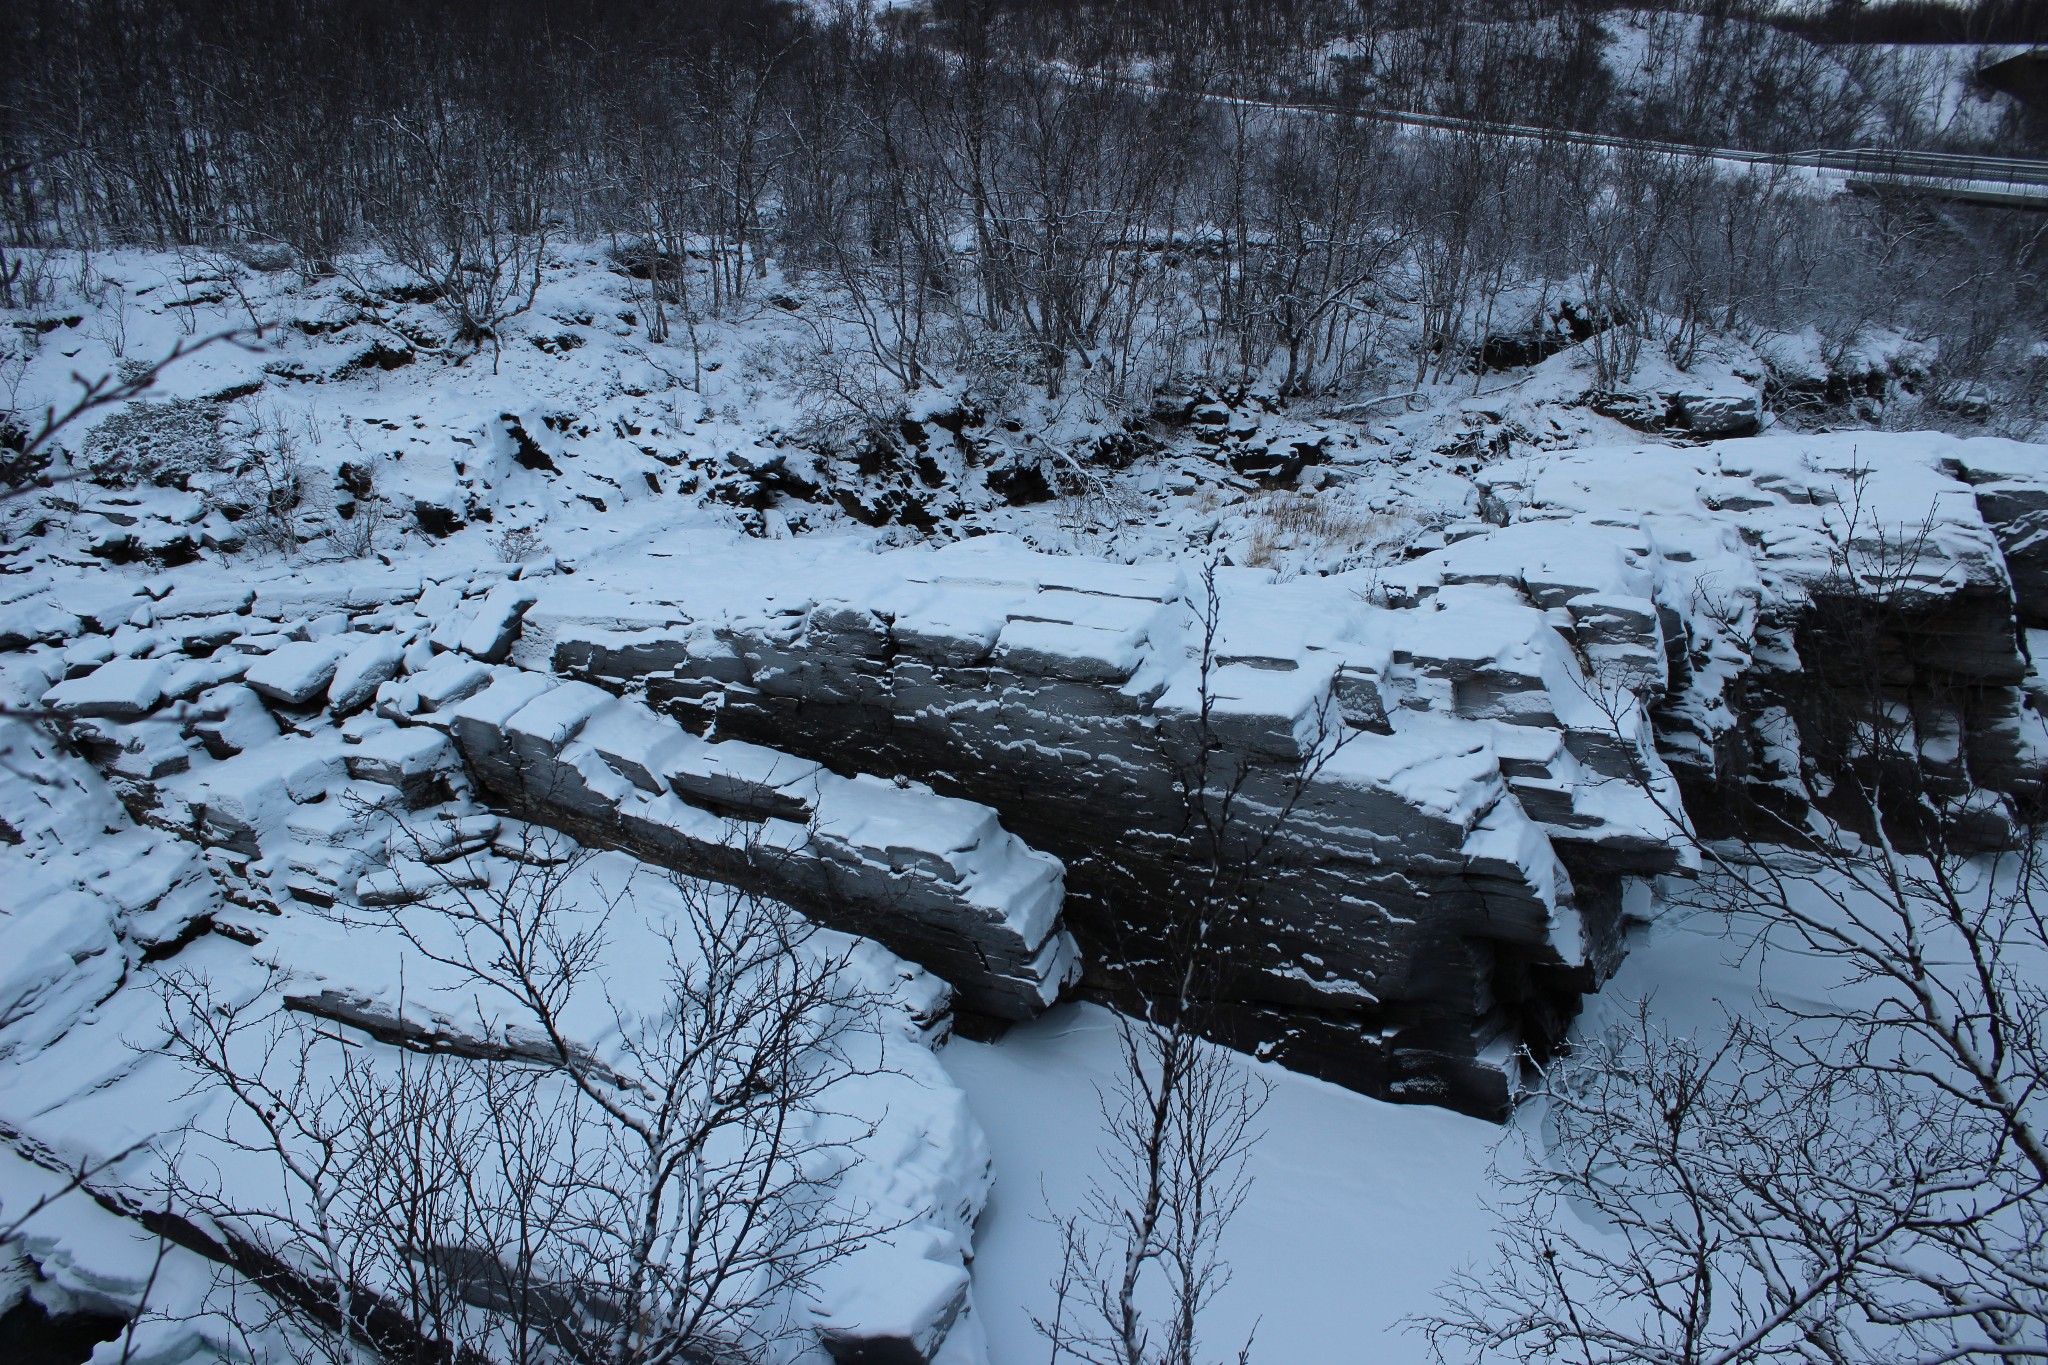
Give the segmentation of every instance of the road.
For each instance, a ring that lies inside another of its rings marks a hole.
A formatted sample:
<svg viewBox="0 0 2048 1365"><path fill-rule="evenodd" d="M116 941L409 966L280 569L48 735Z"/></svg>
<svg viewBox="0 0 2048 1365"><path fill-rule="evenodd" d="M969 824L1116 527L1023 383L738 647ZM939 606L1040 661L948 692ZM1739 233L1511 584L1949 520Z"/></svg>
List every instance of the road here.
<svg viewBox="0 0 2048 1365"><path fill-rule="evenodd" d="M1992 157L1953 153L1865 148L1766 152L1563 130L1374 107L1202 94L1203 101L1252 107L1287 114L1361 118L1423 130L1471 133L1507 139L1640 151L1683 157L1701 157L1726 164L1810 169L1841 174L1850 190L1885 188L1958 201L2048 211L2048 160ZM1166 88L1136 79L1062 67L1064 74L1162 93Z"/></svg>
<svg viewBox="0 0 2048 1365"><path fill-rule="evenodd" d="M1766 152L1557 130L1373 108L1347 110L1337 106L1298 105L1302 111L1352 115L1419 128L1482 133L1505 137L1710 159L1733 164L1808 168L1844 174L1852 190L1888 186L1938 197L2016 207L2048 209L2048 161L1937 152L1867 148Z"/></svg>

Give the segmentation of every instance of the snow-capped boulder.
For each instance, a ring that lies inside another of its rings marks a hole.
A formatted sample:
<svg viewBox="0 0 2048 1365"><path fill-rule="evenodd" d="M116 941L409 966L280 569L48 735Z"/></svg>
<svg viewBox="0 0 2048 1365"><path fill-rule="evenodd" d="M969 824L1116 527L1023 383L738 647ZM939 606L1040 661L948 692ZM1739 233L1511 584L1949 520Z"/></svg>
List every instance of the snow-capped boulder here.
<svg viewBox="0 0 2048 1365"><path fill-rule="evenodd" d="M344 760L349 777L401 789L411 796L417 795L436 773L453 768L456 764L454 750L446 733L428 727L388 728L368 737L346 751Z"/></svg>
<svg viewBox="0 0 2048 1365"><path fill-rule="evenodd" d="M244 677L245 684L267 698L291 706L305 705L326 693L347 650L345 643L331 639L292 641L283 644L250 667Z"/></svg>
<svg viewBox="0 0 2048 1365"><path fill-rule="evenodd" d="M334 675L329 684L328 694L330 709L338 716L347 716L370 704L380 686L396 675L402 656L402 651L398 641L388 634L365 636L337 661Z"/></svg>
<svg viewBox="0 0 2048 1365"><path fill-rule="evenodd" d="M489 592L470 623L462 632L456 646L463 652L487 663L501 663L507 658L520 630L524 615L539 597L532 585L512 582L498 585Z"/></svg>
<svg viewBox="0 0 2048 1365"><path fill-rule="evenodd" d="M1699 437L1711 439L1749 435L1759 430L1763 417L1762 394L1747 385L1696 392L1689 388L1680 388L1664 395L1667 404L1670 424Z"/></svg>
<svg viewBox="0 0 2048 1365"><path fill-rule="evenodd" d="M85 675L59 684L43 694L42 705L59 714L76 717L105 717L120 720L133 720L144 716L157 706L171 677L171 667L166 661L145 659L113 659Z"/></svg>

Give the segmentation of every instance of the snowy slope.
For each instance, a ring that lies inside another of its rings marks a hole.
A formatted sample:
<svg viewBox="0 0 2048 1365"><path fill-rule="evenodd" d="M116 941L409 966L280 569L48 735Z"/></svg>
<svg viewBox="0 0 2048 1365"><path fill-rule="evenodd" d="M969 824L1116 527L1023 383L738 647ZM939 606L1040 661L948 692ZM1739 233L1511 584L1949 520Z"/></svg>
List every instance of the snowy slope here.
<svg viewBox="0 0 2048 1365"><path fill-rule="evenodd" d="M1973 640L2009 709L1992 727L2005 760L2038 771L2044 735L2010 613L2034 614L2047 448L1927 434L1789 432L1705 444L1679 428L1653 441L1590 402L1584 354L1351 412L1296 410L1257 394L1194 395L1140 432L1083 400L1029 410L1009 432L934 391L905 409L895 468L873 471L774 355L804 324L776 303L657 348L634 317L641 286L584 250L564 250L502 348L452 364L401 338L432 317L421 305L351 302L351 285L245 271L212 303L181 304L190 277L230 267L137 251L95 256L36 325L19 388L28 407L65 402L70 381L258 317L264 336L212 346L168 371L148 404L69 429L51 487L0 504L0 663L11 706L61 717L78 751L24 720L4 720L0 861L17 891L0 912L0 1120L13 1155L0 1154L0 1221L51 1188L52 1170L108 1159L92 1189L131 1214L155 1199L174 1133L267 1200L276 1184L222 1146L229 1115L164 1054L162 981L199 970L235 1001L311 1003L389 1066L393 1033L470 1040L503 1031L370 911L511 877L517 829L461 716L558 764L565 781L529 798L687 833L692 857L780 857L796 904L806 869L832 865L872 878L873 941L820 937L888 1007L856 1029L863 1054L889 1066L843 1096L856 1154L832 1196L886 1236L818 1285L814 1318L934 1342L955 1365L1033 1359L1051 1234L1035 1217L1081 1189L1109 1026L1096 1006L1062 1006L996 1044L942 1040L949 989L890 912L958 925L1031 1015L1070 980L1054 856L1012 833L998 804L939 797L917 781L792 720L781 748L684 735L672 716L757 708L777 678L909 678L927 692L864 698L907 730L942 667L1002 666L1057 684L1068 720L1113 697L1139 731L1189 707L1203 563L1220 558L1219 709L1247 745L1302 744L1323 712L1359 729L1330 782L1387 820L1372 832L1397 859L1430 847L1518 882L1536 907L1541 950L1594 978L1611 966L1601 933L1632 936L1607 996L1733 992L1682 928L1583 930L1559 849L1661 871L1682 838L1665 765L1709 764L1716 742L1753 724L1736 684L1783 663L1777 626L1840 556L1923 530L1911 576L1931 600L1998 600L2008 615ZM1267 1066L1278 1089L1212 1341L1221 1350L1257 1327L1265 1359L1421 1358L1412 1338L1382 1335L1486 1242L1483 1178L1496 1128L1433 1109L1392 1106ZM77 1192L42 1213L0 1265L0 1305L31 1291L53 1311L133 1306L148 1281L155 1240ZM680 912L649 850L611 839L569 894L588 907L635 885L641 914L613 922L602 973L632 1009L658 994L658 930ZM1757 356L1643 373L1641 402L1767 423ZM1299 990L1372 1004L1374 963L1269 963ZM205 1262L178 1250L150 1290L152 1304L192 1309L212 1286ZM611 690L539 677L624 658ZM736 840L727 814L736 797L777 806ZM602 1056L616 1022L593 1005L577 1039ZM183 472L163 486L115 478L123 461ZM289 473L300 502L271 515L259 495ZM195 1340L164 1327L151 1358L172 1361ZM1508 1044L1487 1033L1473 1047L1503 1066ZM1108 750L1059 760L1077 775Z"/></svg>

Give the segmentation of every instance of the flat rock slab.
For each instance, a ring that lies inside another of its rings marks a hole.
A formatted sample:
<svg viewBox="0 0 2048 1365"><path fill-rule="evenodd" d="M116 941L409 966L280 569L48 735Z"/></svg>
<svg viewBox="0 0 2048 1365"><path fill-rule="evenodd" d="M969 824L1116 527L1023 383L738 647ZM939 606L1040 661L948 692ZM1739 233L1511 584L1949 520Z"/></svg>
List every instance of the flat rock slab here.
<svg viewBox="0 0 2048 1365"><path fill-rule="evenodd" d="M294 641L283 644L250 667L244 678L245 684L269 699L290 706L306 705L326 692L347 649L347 644L331 638L318 641Z"/></svg>
<svg viewBox="0 0 2048 1365"><path fill-rule="evenodd" d="M145 716L158 705L171 678L171 665L161 660L119 659L104 663L87 675L58 684L43 694L42 704L51 710L67 716L133 720Z"/></svg>
<svg viewBox="0 0 2048 1365"><path fill-rule="evenodd" d="M346 752L345 763L351 778L402 788L439 769L453 766L456 760L453 747L447 735L428 727L408 727L389 730L369 737Z"/></svg>
<svg viewBox="0 0 2048 1365"><path fill-rule="evenodd" d="M463 652L489 663L504 662L519 635L524 615L539 598L532 585L514 582L502 584L490 590L470 623L460 635L456 646Z"/></svg>
<svg viewBox="0 0 2048 1365"><path fill-rule="evenodd" d="M368 705L375 697L378 687L396 675L402 656L400 644L387 633L365 637L338 661L328 692L330 705L337 716L347 715Z"/></svg>

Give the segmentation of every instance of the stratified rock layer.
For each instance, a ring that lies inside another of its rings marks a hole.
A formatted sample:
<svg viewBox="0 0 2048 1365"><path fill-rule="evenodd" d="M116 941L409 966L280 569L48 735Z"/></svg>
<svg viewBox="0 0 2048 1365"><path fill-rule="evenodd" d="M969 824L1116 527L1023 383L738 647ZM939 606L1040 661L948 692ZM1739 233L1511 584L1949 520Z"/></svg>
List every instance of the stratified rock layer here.
<svg viewBox="0 0 2048 1365"><path fill-rule="evenodd" d="M953 983L963 1008L1006 1021L1032 1018L1052 1003L1075 969L1074 943L1061 927L1062 867L1003 830L991 809L871 776L841 777L812 762L752 744L707 742L642 706L583 683L510 669L450 714L448 725L470 769L493 794L532 818L663 865L747 887L794 906L833 928L869 936Z"/></svg>
<svg viewBox="0 0 2048 1365"><path fill-rule="evenodd" d="M1956 781L2011 792L2038 782L2042 726L2023 705L2011 578L1981 498L1953 475L1968 459L2040 460L2033 448L1921 438L1785 439L1560 453L1493 468L1486 489L1498 519L1447 527L1443 546L1384 573L1278 583L1261 573L1224 569L1211 585L1184 566L1127 567L1044 556L987 540L884 557L825 592L816 582L765 586L743 601L713 585L664 599L544 592L515 657L667 709L692 729L789 750L837 769L915 779L998 810L1006 827L1067 863L1068 917L1083 944L1088 988L1116 1000L1158 989L1154 943L1187 881L1187 761L1206 737L1240 825L1265 861L1256 903L1226 929L1231 995L1218 1031L1283 1063L1381 1094L1497 1113L1509 1098L1515 1050L1546 1047L1613 963L1630 879L1688 870L1687 792L1711 828L1727 824L1721 782L1793 790L1801 777L1781 692L1800 684L1799 640L1844 565L1887 563L1906 687L1928 710L1929 764L1954 740Z"/></svg>
<svg viewBox="0 0 2048 1365"><path fill-rule="evenodd" d="M1847 659L1878 659L1883 707L1906 720L1926 791L2039 795L2047 744L2021 626L2048 618L2039 539L2048 451L2007 442L1862 435L1554 452L1489 465L1476 476L1485 519L1445 523L1395 566L1311 580L1177 562L1131 567L1034 553L1001 537L878 554L844 542L686 544L653 582L640 559L566 577L466 573L458 585L364 567L326 581L211 582L197 571L153 591L85 577L10 606L48 706L142 813L244 857L282 836L265 821L344 776L423 800L458 760L500 806L680 870L751 885L879 942L949 981L968 1021L1029 1018L1073 980L1095 995L1127 1004L1164 988L1158 942L1203 874L1190 814L1231 809L1224 845L1256 893L1221 916L1228 992L1214 1027L1233 1044L1376 1094L1499 1114L1513 1095L1515 1055L1548 1046L1619 956L1619 925L1653 876L1688 872L1694 833L1764 835L1804 818L1824 714L1871 703ZM325 854L298 867L307 899L403 901L428 874L409 863L353 870ZM1866 639L1844 639L1839 599L1858 578L1882 583L1883 610L1853 616ZM1964 832L1989 849L2014 836L1996 800ZM28 629L80 632L63 648Z"/></svg>
<svg viewBox="0 0 2048 1365"><path fill-rule="evenodd" d="M1223 927L1231 999L1218 1027L1229 1040L1365 1090L1496 1113L1508 1101L1515 1048L1549 1041L1614 959L1622 875L1680 867L1678 829L1647 793L1667 784L1633 694L1606 711L1589 705L1573 648L1541 611L1501 588L1455 590L1426 612L1374 610L1341 582L1276 583L1227 569L1214 581L1220 617L1204 627L1208 583L1190 584L1180 568L1126 568L974 546L904 557L853 594L735 614L722 623L620 631L634 607L579 595L558 610L544 596L533 615L554 670L661 703L726 735L775 744L827 764L917 780L1000 811L1005 826L1067 863L1068 916L1085 946L1089 986L1116 999L1158 988L1154 944L1192 873L1186 830L1193 756L1214 749L1208 804L1231 798L1231 855L1256 859L1257 896ZM1657 662L1653 613L1605 605L1597 620L1629 649Z"/></svg>

